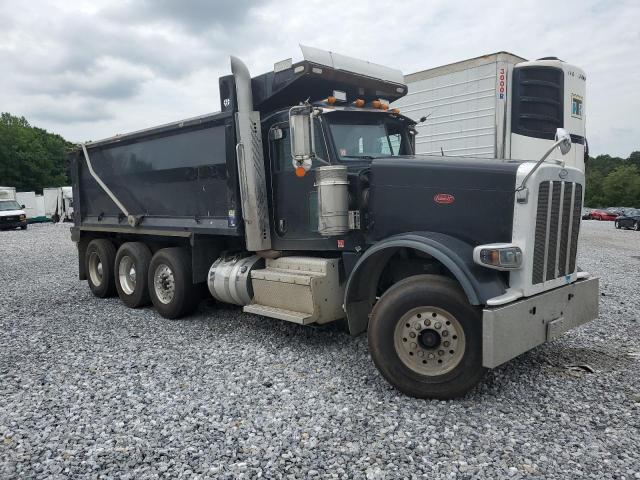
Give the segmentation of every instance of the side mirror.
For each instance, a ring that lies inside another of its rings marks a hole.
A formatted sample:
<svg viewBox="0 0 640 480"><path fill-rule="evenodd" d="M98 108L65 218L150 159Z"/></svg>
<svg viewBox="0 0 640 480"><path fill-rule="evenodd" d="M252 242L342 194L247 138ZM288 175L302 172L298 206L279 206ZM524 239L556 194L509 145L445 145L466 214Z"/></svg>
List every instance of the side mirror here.
<svg viewBox="0 0 640 480"><path fill-rule="evenodd" d="M303 176L311 167L313 157L315 156L313 142L313 108L309 105L302 105L300 106L292 107L289 112L289 124L291 136L291 144L292 162L298 176Z"/></svg>
<svg viewBox="0 0 640 480"><path fill-rule="evenodd" d="M560 142L558 146L562 154L565 155L571 150L571 136L566 130L562 128L557 128L555 136L555 141Z"/></svg>
<svg viewBox="0 0 640 480"><path fill-rule="evenodd" d="M21 209L25 209L26 208L24 204L22 204L21 207Z"/></svg>

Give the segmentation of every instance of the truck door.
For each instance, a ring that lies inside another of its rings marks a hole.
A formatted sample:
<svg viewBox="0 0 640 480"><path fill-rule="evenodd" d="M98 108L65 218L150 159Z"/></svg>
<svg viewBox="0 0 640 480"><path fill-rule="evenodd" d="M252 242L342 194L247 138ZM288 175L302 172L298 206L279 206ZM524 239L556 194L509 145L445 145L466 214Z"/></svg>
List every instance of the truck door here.
<svg viewBox="0 0 640 480"><path fill-rule="evenodd" d="M317 199L314 184L315 176L312 169L325 163L318 161L314 161L312 168L304 177L297 177L292 163L290 141L290 133L288 123L283 122L272 126L269 133L269 152L272 184L273 228L278 238L285 240L302 239L315 239L322 238L317 232ZM314 126L316 155L324 160L328 158L327 151L320 123L316 120Z"/></svg>

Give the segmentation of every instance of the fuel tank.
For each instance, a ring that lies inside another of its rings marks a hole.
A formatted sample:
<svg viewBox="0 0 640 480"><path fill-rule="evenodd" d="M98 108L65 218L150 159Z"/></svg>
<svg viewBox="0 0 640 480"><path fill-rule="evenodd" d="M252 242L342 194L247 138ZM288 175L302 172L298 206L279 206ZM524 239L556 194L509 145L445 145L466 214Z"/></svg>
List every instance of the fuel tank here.
<svg viewBox="0 0 640 480"><path fill-rule="evenodd" d="M378 158L372 161L370 169L370 199L368 207L369 240L378 241L395 234L417 231L430 231L448 234L474 245L498 242L511 242L517 169L522 162L460 157L417 156Z"/></svg>

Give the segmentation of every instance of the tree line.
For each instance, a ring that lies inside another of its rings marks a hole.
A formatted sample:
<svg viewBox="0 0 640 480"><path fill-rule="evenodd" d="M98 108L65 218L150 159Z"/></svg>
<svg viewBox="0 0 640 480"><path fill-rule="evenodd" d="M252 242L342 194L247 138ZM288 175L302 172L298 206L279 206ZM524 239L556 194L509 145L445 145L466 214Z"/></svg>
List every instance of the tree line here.
<svg viewBox="0 0 640 480"><path fill-rule="evenodd" d="M39 193L46 187L56 187L71 184L67 166L67 153L74 146L61 136L30 125L24 117L18 117L3 112L0 117L0 186L14 186L19 191L35 191ZM634 151L627 159L602 155L589 159L586 166L586 182L585 205L592 208L616 206L640 208L640 151Z"/></svg>
<svg viewBox="0 0 640 480"><path fill-rule="evenodd" d="M631 207L640 208L640 151L633 151L627 159L602 155L589 159L586 166L586 177L585 206L593 208L620 207Z"/></svg>
<svg viewBox="0 0 640 480"><path fill-rule="evenodd" d="M35 191L42 194L42 188L69 185L70 181L67 165L67 154L72 145L61 136L33 126L23 117L18 117L3 112L0 116L0 185L5 186L15 187L17 191Z"/></svg>

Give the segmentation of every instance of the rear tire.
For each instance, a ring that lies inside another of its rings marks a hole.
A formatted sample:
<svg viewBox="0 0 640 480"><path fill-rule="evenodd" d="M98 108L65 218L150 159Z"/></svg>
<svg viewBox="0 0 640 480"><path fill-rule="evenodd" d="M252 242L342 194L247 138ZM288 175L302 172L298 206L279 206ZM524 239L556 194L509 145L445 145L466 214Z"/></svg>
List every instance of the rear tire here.
<svg viewBox="0 0 640 480"><path fill-rule="evenodd" d="M151 301L160 315L169 319L177 319L189 314L197 307L199 298L198 289L192 282L191 256L185 248L164 248L156 252L151 261L148 273L148 285Z"/></svg>
<svg viewBox="0 0 640 480"><path fill-rule="evenodd" d="M464 395L480 381L486 370L482 365L482 321L480 311L471 305L456 282L445 277L434 275L419 275L402 280L388 289L374 307L368 331L369 348L375 365L386 380L405 394L418 398L450 399Z"/></svg>
<svg viewBox="0 0 640 480"><path fill-rule="evenodd" d="M129 242L123 244L118 250L115 260L114 270L116 287L118 295L125 305L131 308L139 308L151 304L148 285L148 273L152 255L148 247L143 242Z"/></svg>
<svg viewBox="0 0 640 480"><path fill-rule="evenodd" d="M617 222L619 221L615 221L614 224L615 228L617 229L621 229L621 227L619 223Z"/></svg>
<svg viewBox="0 0 640 480"><path fill-rule="evenodd" d="M116 250L112 242L106 239L94 239L88 244L85 256L85 266L89 286L92 292L96 297L103 298L111 297L116 293L114 269L114 265L116 254Z"/></svg>
<svg viewBox="0 0 640 480"><path fill-rule="evenodd" d="M633 230L638 231L640 231L640 222L638 222L636 221L633 226Z"/></svg>

